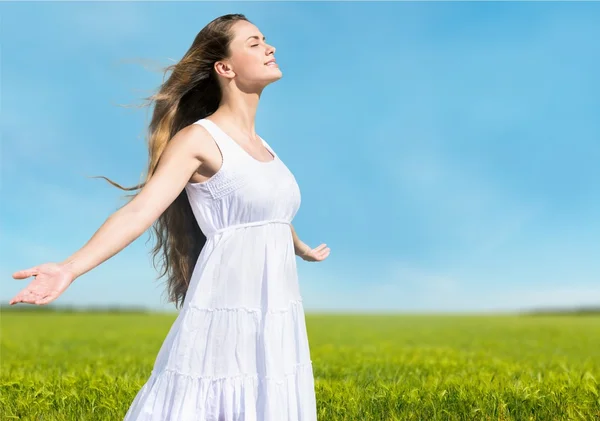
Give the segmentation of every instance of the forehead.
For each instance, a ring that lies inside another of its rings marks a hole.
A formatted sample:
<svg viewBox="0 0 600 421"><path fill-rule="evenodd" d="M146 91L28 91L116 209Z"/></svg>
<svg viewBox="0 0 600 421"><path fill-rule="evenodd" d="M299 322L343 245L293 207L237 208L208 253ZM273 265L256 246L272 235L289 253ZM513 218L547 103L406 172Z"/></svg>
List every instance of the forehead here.
<svg viewBox="0 0 600 421"><path fill-rule="evenodd" d="M260 31L255 25L249 22L241 20L235 23L232 28L234 32L234 42L239 43L243 43L251 36L258 36L262 39L263 34Z"/></svg>

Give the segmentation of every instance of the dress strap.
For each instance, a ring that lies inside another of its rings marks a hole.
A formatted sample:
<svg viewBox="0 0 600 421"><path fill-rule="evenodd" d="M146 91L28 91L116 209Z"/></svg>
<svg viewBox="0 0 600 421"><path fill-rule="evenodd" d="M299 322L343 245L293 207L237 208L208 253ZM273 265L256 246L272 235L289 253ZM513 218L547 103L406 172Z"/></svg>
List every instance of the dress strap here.
<svg viewBox="0 0 600 421"><path fill-rule="evenodd" d="M271 154L276 160L278 156L277 155L271 146L260 136L258 137L261 139L262 143L265 147Z"/></svg>
<svg viewBox="0 0 600 421"><path fill-rule="evenodd" d="M236 145L232 145L228 137L216 124L211 121L207 119L203 118L193 123L194 124L202 125L210 134L220 150L224 160L228 160L233 157L237 155L235 148Z"/></svg>

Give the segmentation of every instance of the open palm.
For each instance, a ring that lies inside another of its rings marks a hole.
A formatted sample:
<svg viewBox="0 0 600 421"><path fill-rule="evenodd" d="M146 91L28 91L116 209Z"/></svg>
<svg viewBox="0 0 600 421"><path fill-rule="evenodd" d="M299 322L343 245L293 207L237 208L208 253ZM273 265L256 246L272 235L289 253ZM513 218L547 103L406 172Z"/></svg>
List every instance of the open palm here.
<svg viewBox="0 0 600 421"><path fill-rule="evenodd" d="M328 257L330 253L330 248L326 246L325 242L315 248L311 249L306 252L301 256L303 260L312 262L321 261Z"/></svg>
<svg viewBox="0 0 600 421"><path fill-rule="evenodd" d="M22 290L14 297L10 300L9 304L13 305L20 302L41 305L46 304L54 300L66 290L75 278L73 274L66 269L63 265L55 263L47 263L25 270L17 271L12 275L14 279L25 279L34 276L35 278Z"/></svg>

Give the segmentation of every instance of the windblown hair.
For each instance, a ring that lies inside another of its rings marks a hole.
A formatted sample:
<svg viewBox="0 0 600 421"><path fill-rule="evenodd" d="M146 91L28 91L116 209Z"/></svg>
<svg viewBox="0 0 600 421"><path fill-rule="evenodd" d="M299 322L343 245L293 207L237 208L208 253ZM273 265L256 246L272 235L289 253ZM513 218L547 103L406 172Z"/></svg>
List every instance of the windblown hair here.
<svg viewBox="0 0 600 421"><path fill-rule="evenodd" d="M95 178L105 178L111 184L125 191L139 190L144 187L155 171L162 153L170 140L179 130L197 121L214 113L220 105L222 92L214 67L215 62L230 57L230 44L233 37L232 25L239 20L249 21L243 14L227 14L214 19L198 33L189 49L178 63L162 68L163 73L172 72L154 95L145 98L147 107L155 102L151 122L148 128L148 147L149 159L144 182L132 187L124 187L102 175ZM185 189L178 196L153 224L152 229L156 237L156 242L152 250L154 267L158 257L162 260L158 278L167 275L168 302L174 302L177 309L183 305L193 268L207 239L195 220ZM138 193L125 196L134 198Z"/></svg>

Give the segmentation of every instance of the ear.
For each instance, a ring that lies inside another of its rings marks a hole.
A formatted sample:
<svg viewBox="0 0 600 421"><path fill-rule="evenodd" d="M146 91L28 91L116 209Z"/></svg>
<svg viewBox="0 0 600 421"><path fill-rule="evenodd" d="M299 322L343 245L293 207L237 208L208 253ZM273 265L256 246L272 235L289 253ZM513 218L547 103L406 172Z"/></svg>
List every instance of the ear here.
<svg viewBox="0 0 600 421"><path fill-rule="evenodd" d="M230 79L234 77L235 75L229 63L225 61L217 61L214 66L214 67L216 74L224 77Z"/></svg>

